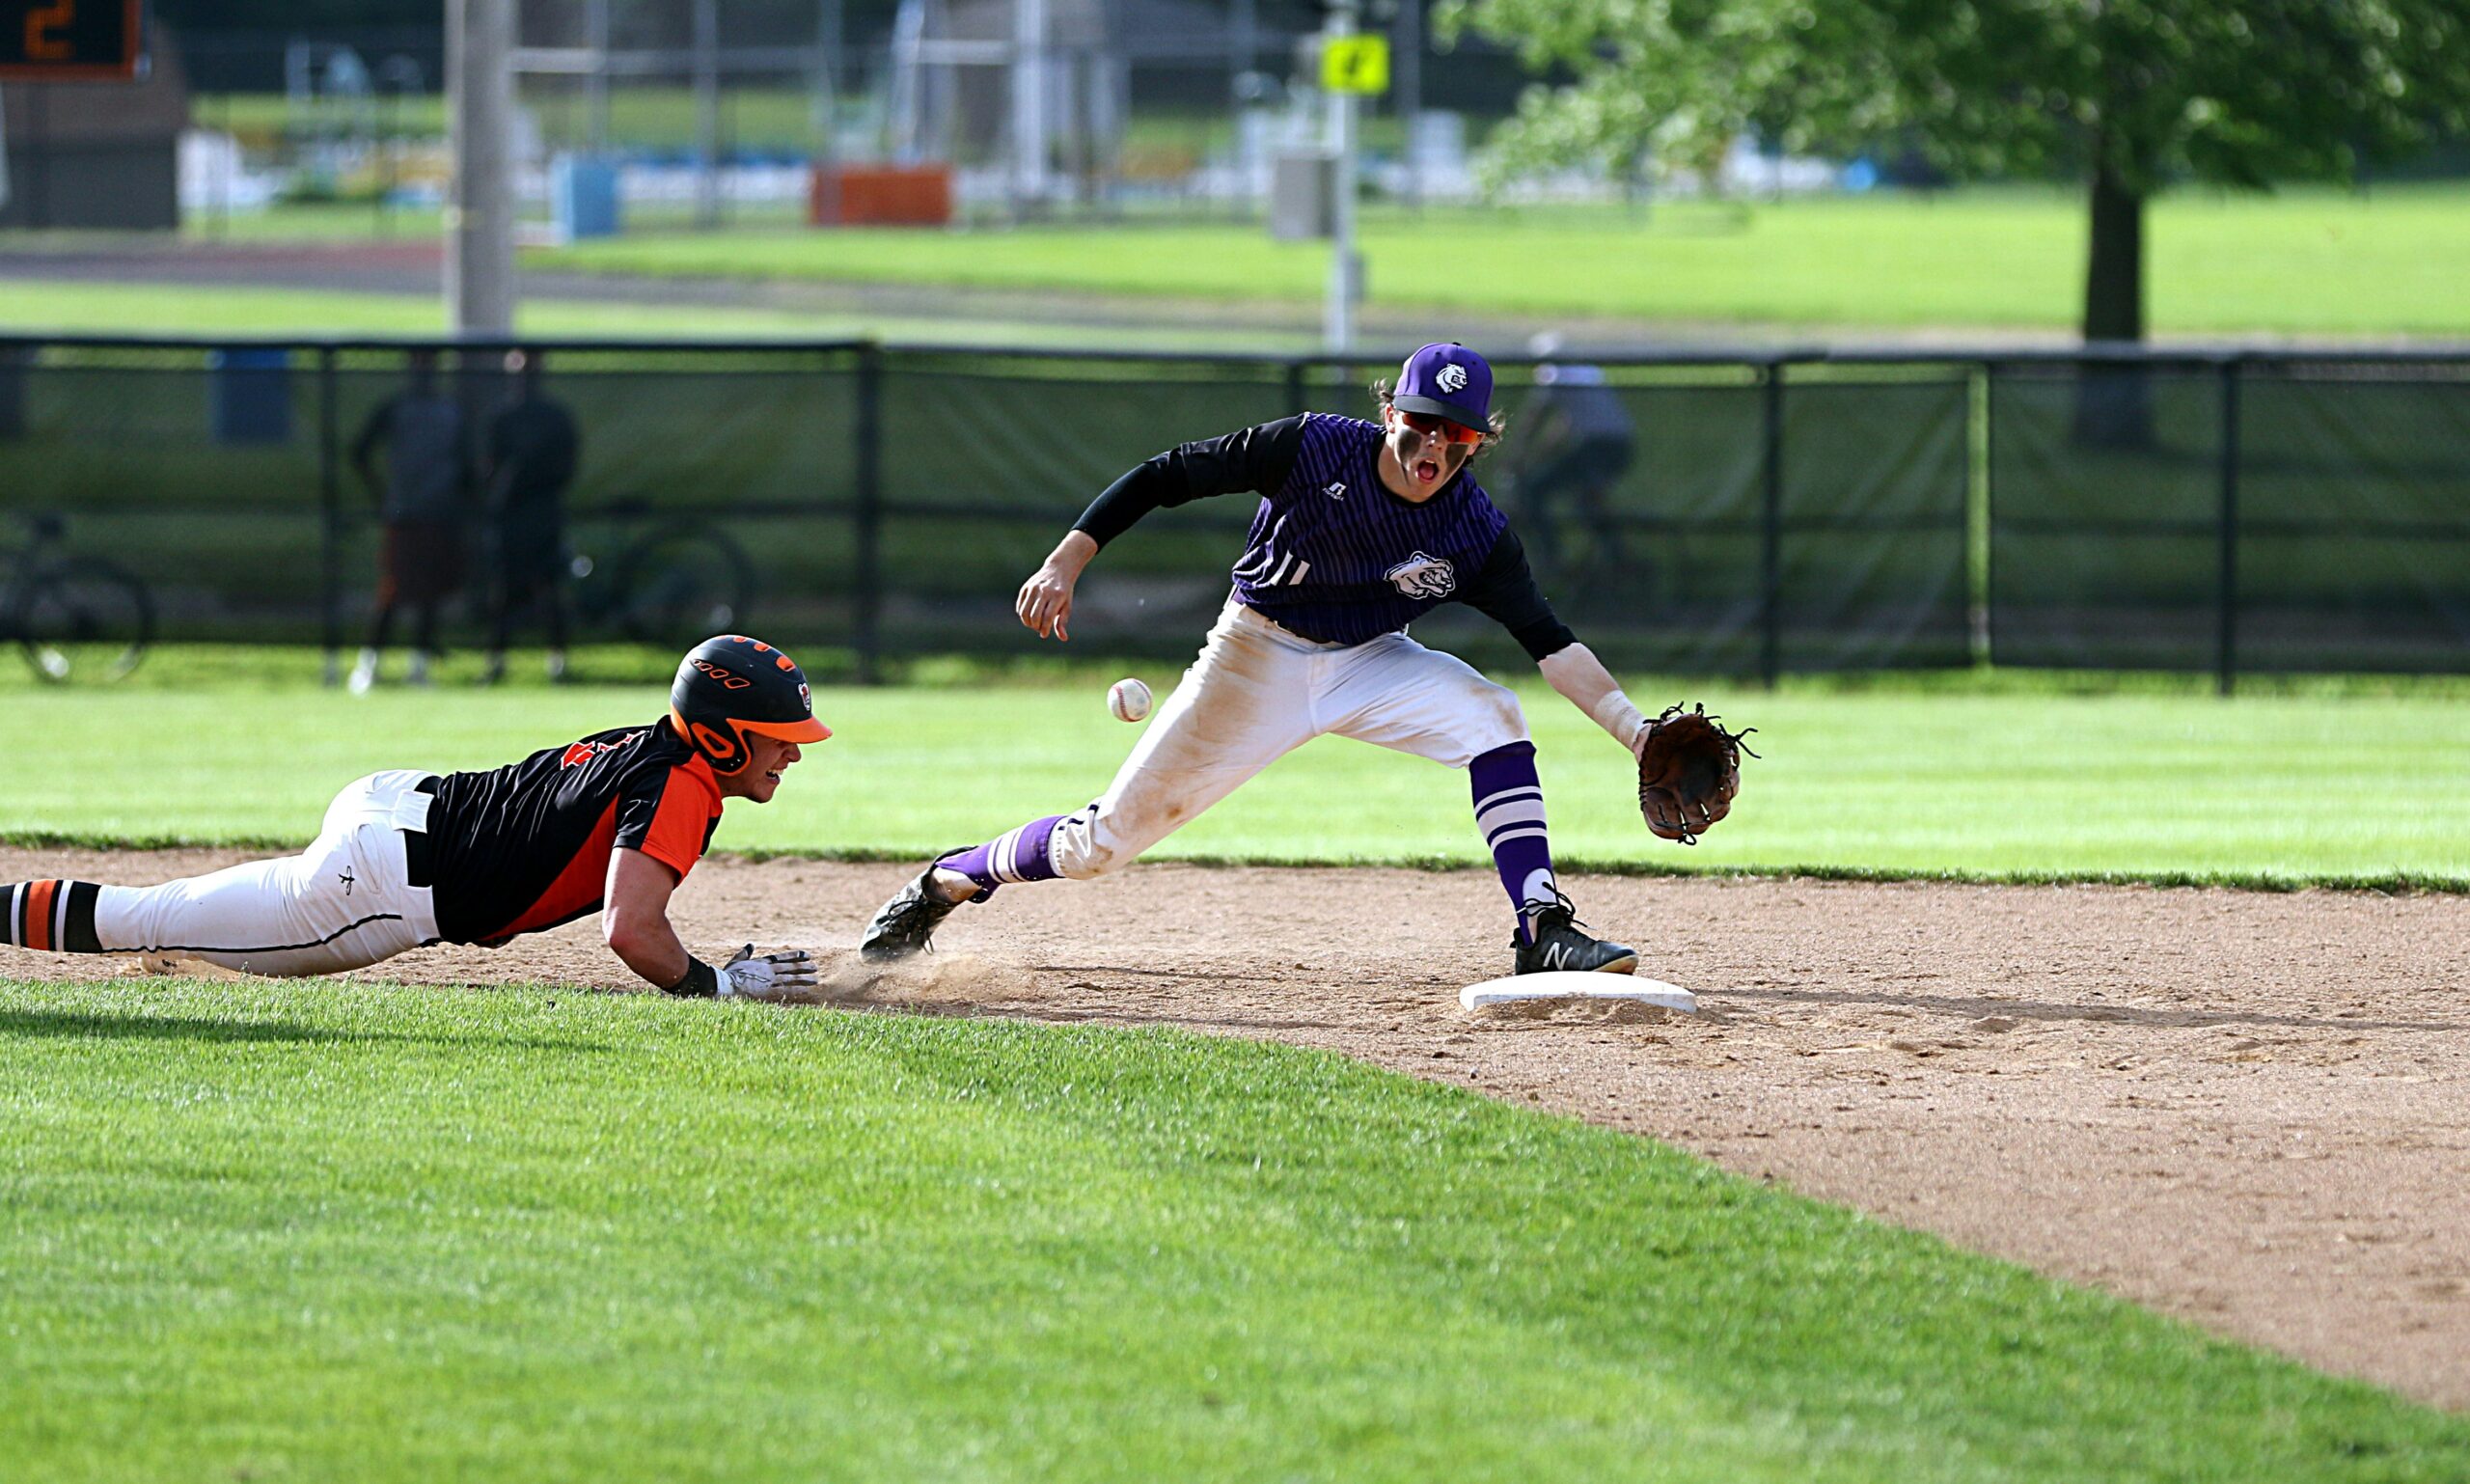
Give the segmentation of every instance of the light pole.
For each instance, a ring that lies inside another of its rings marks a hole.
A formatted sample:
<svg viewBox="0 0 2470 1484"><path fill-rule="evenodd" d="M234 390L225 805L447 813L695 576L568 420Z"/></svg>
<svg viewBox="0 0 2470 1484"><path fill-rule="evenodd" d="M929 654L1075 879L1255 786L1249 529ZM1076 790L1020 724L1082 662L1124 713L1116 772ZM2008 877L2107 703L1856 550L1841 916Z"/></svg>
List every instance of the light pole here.
<svg viewBox="0 0 2470 1484"><path fill-rule="evenodd" d="M515 304L513 194L508 146L512 112L509 56L513 35L512 0L453 0L449 6L448 50L453 162L453 194L448 214L445 299L452 329L464 334L504 335L511 332Z"/></svg>
<svg viewBox="0 0 2470 1484"><path fill-rule="evenodd" d="M1327 131L1332 155L1331 176L1333 249L1325 312L1325 341L1329 351L1344 354L1352 350L1355 306L1362 291L1363 265L1356 244L1357 188L1357 91L1343 83L1341 69L1325 60L1323 78L1327 108ZM1358 0L1331 0L1325 37L1325 55L1335 51L1357 33Z"/></svg>

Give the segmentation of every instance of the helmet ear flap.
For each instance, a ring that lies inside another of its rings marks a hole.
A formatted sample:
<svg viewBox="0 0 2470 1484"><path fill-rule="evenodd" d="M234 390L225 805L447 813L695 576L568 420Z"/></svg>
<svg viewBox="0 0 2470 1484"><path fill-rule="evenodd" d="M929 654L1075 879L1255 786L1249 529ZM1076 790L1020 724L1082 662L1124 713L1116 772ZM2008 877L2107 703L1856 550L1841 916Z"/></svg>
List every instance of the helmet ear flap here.
<svg viewBox="0 0 2470 1484"><path fill-rule="evenodd" d="M732 774L744 768L750 759L749 752L737 728L731 727L725 731L699 722L690 725L697 745L705 755L716 774Z"/></svg>
<svg viewBox="0 0 2470 1484"><path fill-rule="evenodd" d="M700 721L689 721L672 707L672 718L687 739L703 755L715 773L728 775L742 770L751 761L751 754L739 729L731 724L717 728Z"/></svg>

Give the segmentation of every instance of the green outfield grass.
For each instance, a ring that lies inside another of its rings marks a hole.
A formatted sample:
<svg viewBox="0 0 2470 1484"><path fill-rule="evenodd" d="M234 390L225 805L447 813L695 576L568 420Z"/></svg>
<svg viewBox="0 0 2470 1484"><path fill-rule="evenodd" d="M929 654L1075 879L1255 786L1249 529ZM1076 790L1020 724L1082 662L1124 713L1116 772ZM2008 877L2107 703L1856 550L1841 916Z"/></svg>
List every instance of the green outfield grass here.
<svg viewBox="0 0 2470 1484"><path fill-rule="evenodd" d="M1522 681L1564 864L1620 871L1738 870L2294 885L2325 882L2470 889L2470 756L2459 743L2470 701L2456 686L2385 694L2327 689L2218 701L2189 684L2069 697L2052 681L2000 685L1800 682L1774 694L1724 683L1632 677L1639 701L1704 700L1734 723L1758 726L1741 808L1695 849L1652 840L1634 819L1628 756L1549 690ZM577 688L390 690L360 700L314 687L302 654L283 680L178 686L179 658L157 657L143 687L63 693L0 670L0 748L39 764L44 787L13 791L0 830L18 839L301 843L342 783L381 766L486 767L590 729L653 721L666 704L659 682ZM774 806L732 809L715 841L722 850L905 859L1082 805L1101 791L1137 734L1103 709L1104 671L1074 670L1041 685L820 690L816 702L838 735L810 752ZM1463 774L1360 744L1327 737L1291 756L1154 851L1155 859L1479 866ZM2325 805L2327 769L2355 766L2370 783L2373 807L2335 811ZM1135 667L1164 696L1176 666Z"/></svg>
<svg viewBox="0 0 2470 1484"><path fill-rule="evenodd" d="M1722 325L1843 334L1920 328L2065 330L2078 317L2085 219L2075 195L2054 189L1983 188L1922 196L1890 193L1747 205L1685 203L1625 207L1367 209L1363 226L1373 300L1401 309L1551 320ZM2362 195L2300 188L2270 196L2172 194L2152 208L2148 306L2154 334L2470 338L2470 185L2384 186ZM1328 269L1326 244L1273 242L1258 225L1145 226L947 231L876 230L823 234L781 226L645 234L526 253L527 265L570 270L1215 300L1317 304ZM434 331L441 314L432 298L222 288L86 287L0 281L0 324L20 328L327 333ZM525 307L525 328L551 334L842 335L1024 344L1190 344L1194 337L1166 314L1152 330L658 306L538 301ZM316 206L196 226L199 234L266 238L370 234L379 218L367 206ZM1293 334L1212 332L1213 344L1276 349L1302 344ZM412 236L429 217L404 212L396 233Z"/></svg>
<svg viewBox="0 0 2470 1484"><path fill-rule="evenodd" d="M11 331L150 335L433 336L447 333L445 313L437 296L218 286L120 285L0 278L0 327ZM1163 346L1191 344L1191 336L1168 326L1147 330L1019 321L901 317L864 314L817 314L789 309L649 304L535 298L518 308L518 330L542 335L613 338L834 339L877 336L917 344L1006 344L1024 346ZM1297 346L1298 337L1237 332L1212 340L1219 348L1268 349Z"/></svg>
<svg viewBox="0 0 2470 1484"><path fill-rule="evenodd" d="M1294 1049L1191 1036L683 1003L645 997L151 980L79 987L0 982L1 1263L0 1449L12 1477L62 1483L165 1479L862 1479L2453 1480L2470 1470L2470 1423L2222 1342L2114 1301L1734 1177L1660 1145Z"/></svg>
<svg viewBox="0 0 2470 1484"><path fill-rule="evenodd" d="M2058 190L1983 189L1926 196L1889 193L1743 206L1681 203L1633 212L1617 208L1367 210L1362 231L1373 301L1434 311L1830 327L1956 326L2066 328L2078 318L2085 229L2081 201ZM2388 187L2359 196L2310 188L2273 196L2169 195L2153 206L2149 227L2150 319L2156 334L2469 335L2470 187ZM576 269L1061 290L1214 299L1317 300L1328 269L1326 244L1273 242L1258 226L1191 228L729 233L620 237L537 253L526 261Z"/></svg>

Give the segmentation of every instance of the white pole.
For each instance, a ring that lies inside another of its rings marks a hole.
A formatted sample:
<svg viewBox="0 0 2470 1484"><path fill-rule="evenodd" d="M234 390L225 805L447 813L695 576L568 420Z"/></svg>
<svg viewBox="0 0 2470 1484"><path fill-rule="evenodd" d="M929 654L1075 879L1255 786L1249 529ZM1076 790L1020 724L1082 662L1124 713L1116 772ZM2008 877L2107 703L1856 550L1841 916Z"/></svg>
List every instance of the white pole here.
<svg viewBox="0 0 2470 1484"><path fill-rule="evenodd" d="M592 52L592 63L586 84L589 124L590 149L595 156L606 156L610 149L610 88L608 54L611 43L610 0L588 0L586 14L587 44Z"/></svg>
<svg viewBox="0 0 2470 1484"><path fill-rule="evenodd" d="M1395 113L1405 125L1406 198L1410 207L1420 210L1423 193L1420 158L1417 144L1421 108L1421 52L1423 44L1423 0L1402 0L1398 10L1395 46L1397 86Z"/></svg>
<svg viewBox="0 0 2470 1484"><path fill-rule="evenodd" d="M1333 167L1331 172L1333 250L1325 312L1325 339L1330 351L1343 354L1353 349L1355 303L1360 292L1361 263L1356 248L1357 144L1357 98L1352 93L1331 89L1326 101ZM1327 36L1331 41L1355 35L1357 19L1353 0L1341 0L1331 8Z"/></svg>
<svg viewBox="0 0 2470 1484"><path fill-rule="evenodd" d="M832 166L837 146L837 92L838 82L836 71L839 65L844 28L841 0L817 0L815 62L811 69L811 128L814 138L816 164L828 168Z"/></svg>
<svg viewBox="0 0 2470 1484"><path fill-rule="evenodd" d="M693 14L694 40L693 73L698 160L695 193L697 226L707 229L717 226L720 219L720 109L718 0L697 0Z"/></svg>
<svg viewBox="0 0 2470 1484"><path fill-rule="evenodd" d="M459 334L499 335L511 334L516 299L514 272L514 206L508 146L512 113L511 77L508 63L513 28L512 0L449 0L448 55L453 163L453 197L448 213L444 294L450 325Z"/></svg>
<svg viewBox="0 0 2470 1484"><path fill-rule="evenodd" d="M1045 78L1048 8L1045 0L1015 0L1012 94L1015 214L1032 210L1045 200L1047 179L1048 131Z"/></svg>

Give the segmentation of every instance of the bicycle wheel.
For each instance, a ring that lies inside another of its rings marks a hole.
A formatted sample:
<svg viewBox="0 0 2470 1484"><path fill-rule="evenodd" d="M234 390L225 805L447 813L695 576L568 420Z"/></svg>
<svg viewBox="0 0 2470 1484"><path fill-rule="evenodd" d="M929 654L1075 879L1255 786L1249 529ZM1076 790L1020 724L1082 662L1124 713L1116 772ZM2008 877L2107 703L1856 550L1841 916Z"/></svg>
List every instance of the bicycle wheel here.
<svg viewBox="0 0 2470 1484"><path fill-rule="evenodd" d="M678 525L653 532L622 554L612 578L614 596L609 612L621 632L636 642L680 648L714 635L738 631L745 626L754 590L753 563L743 548L727 536L705 529Z"/></svg>
<svg viewBox="0 0 2470 1484"><path fill-rule="evenodd" d="M44 565L32 574L17 611L15 630L24 656L39 677L51 682L118 680L136 670L152 636L154 618L151 594L140 580L100 559L73 557Z"/></svg>

